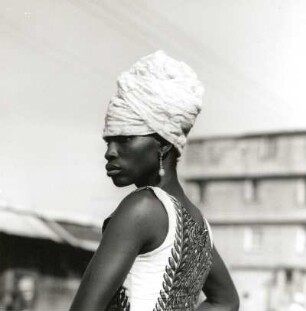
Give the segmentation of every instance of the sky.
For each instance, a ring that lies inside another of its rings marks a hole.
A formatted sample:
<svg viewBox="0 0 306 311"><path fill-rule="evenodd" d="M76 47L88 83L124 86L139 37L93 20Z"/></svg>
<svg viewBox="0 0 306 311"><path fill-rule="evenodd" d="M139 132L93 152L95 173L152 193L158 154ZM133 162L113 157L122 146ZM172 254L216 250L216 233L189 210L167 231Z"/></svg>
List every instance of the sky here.
<svg viewBox="0 0 306 311"><path fill-rule="evenodd" d="M68 219L74 219L85 222L99 222L114 209L122 197L133 188L117 189L105 175L104 144L101 138L104 117L108 101L116 89L116 78L121 71L126 70L141 57L160 49L165 50L169 55L186 62L196 71L205 88L203 109L191 133L192 137L251 133L255 132L305 129L306 103L305 87L306 75L306 2L302 0L289 1L241 0L197 0L187 1L179 0L157 1L137 0L132 1L38 0L0 0L0 204Z"/></svg>

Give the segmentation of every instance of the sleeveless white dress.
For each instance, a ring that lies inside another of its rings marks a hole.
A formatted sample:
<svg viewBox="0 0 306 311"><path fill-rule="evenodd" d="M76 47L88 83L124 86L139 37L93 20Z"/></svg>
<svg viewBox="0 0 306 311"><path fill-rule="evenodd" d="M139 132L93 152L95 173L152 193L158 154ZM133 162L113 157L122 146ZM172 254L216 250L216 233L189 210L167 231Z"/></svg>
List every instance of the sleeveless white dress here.
<svg viewBox="0 0 306 311"><path fill-rule="evenodd" d="M165 239L161 245L152 251L137 256L124 282L113 298L109 306L108 310L115 311L194 311L201 290L209 272L212 260L212 238L208 222L204 218L204 225L197 223L180 203L180 202L160 188L156 187L143 187L135 191L142 191L149 188L162 203L168 215L168 232Z"/></svg>

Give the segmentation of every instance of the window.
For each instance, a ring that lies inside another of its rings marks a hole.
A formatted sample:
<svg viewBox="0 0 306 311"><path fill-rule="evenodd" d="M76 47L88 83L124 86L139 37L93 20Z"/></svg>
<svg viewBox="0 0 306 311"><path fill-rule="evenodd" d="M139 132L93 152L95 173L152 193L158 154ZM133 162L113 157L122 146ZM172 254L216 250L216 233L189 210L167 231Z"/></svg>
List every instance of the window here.
<svg viewBox="0 0 306 311"><path fill-rule="evenodd" d="M262 227L249 227L245 229L244 236L244 250L248 252L254 252L259 251L262 249L263 239L263 232Z"/></svg>
<svg viewBox="0 0 306 311"><path fill-rule="evenodd" d="M277 141L275 137L272 137L268 136L266 137L262 137L259 142L258 151L258 155L259 159L263 160L267 160L275 158L277 153Z"/></svg>
<svg viewBox="0 0 306 311"><path fill-rule="evenodd" d="M213 141L209 142L207 142L205 146L209 163L211 164L215 164L215 165L219 164L222 158L223 154L222 146Z"/></svg>
<svg viewBox="0 0 306 311"><path fill-rule="evenodd" d="M298 254L302 254L306 252L306 227L299 227L298 229L297 227L296 238L296 251Z"/></svg>
<svg viewBox="0 0 306 311"><path fill-rule="evenodd" d="M258 182L255 180L245 180L243 184L243 199L246 203L255 202L258 200Z"/></svg>
<svg viewBox="0 0 306 311"><path fill-rule="evenodd" d="M285 281L287 285L288 283L288 285L292 283L293 279L293 269L287 268L284 270L285 274Z"/></svg>
<svg viewBox="0 0 306 311"><path fill-rule="evenodd" d="M305 205L306 201L306 184L305 179L301 178L302 179L297 180L296 189L296 200L298 205Z"/></svg>

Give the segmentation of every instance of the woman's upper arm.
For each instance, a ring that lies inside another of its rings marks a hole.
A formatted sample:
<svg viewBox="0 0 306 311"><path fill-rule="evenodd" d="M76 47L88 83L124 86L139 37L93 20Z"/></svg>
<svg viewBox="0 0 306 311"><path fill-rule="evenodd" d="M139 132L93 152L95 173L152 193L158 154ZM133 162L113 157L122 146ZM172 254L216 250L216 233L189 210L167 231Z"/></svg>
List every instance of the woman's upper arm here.
<svg viewBox="0 0 306 311"><path fill-rule="evenodd" d="M132 195L123 200L113 215L112 218L104 232L102 240L85 273L78 291L71 307L70 311L101 310L105 310L113 296L123 282L134 261L140 250L150 238L150 230L148 230L148 223L150 219L148 216L150 209L150 201L141 199L139 195Z"/></svg>
<svg viewBox="0 0 306 311"><path fill-rule="evenodd" d="M213 254L212 266L206 281L203 287L203 291L207 299L207 301L213 304L228 305L233 307L232 310L238 310L239 302L239 298L235 287L228 270L225 265L222 259L217 251L215 247L213 247L212 256Z"/></svg>

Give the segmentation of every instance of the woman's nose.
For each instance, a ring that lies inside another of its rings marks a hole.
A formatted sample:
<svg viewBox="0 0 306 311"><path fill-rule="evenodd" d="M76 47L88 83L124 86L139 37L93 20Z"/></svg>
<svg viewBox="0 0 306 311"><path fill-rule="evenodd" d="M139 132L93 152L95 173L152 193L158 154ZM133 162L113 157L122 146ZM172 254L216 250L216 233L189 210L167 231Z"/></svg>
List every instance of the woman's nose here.
<svg viewBox="0 0 306 311"><path fill-rule="evenodd" d="M117 157L118 155L117 144L114 142L109 142L108 147L107 145L107 150L105 154L106 161L107 159L108 161L112 159Z"/></svg>

